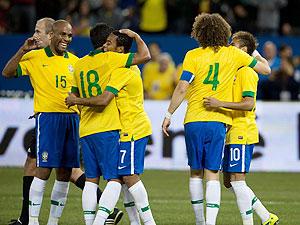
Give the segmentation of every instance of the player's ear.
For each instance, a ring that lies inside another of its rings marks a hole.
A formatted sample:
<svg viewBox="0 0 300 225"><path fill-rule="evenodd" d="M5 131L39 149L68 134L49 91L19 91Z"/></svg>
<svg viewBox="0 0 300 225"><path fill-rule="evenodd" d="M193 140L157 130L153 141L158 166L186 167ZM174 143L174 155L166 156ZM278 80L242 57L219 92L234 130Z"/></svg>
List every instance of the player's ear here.
<svg viewBox="0 0 300 225"><path fill-rule="evenodd" d="M118 46L117 48L117 52L120 53L124 53L124 47L122 46Z"/></svg>
<svg viewBox="0 0 300 225"><path fill-rule="evenodd" d="M54 34L53 30L52 32L51 30L48 34L48 38L51 40L53 38Z"/></svg>

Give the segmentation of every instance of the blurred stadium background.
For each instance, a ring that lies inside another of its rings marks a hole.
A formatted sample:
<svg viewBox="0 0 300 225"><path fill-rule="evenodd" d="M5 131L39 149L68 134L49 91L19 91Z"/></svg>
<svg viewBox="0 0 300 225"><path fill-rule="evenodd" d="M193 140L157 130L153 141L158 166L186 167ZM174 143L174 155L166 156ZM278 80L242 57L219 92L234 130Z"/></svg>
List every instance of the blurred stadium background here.
<svg viewBox="0 0 300 225"><path fill-rule="evenodd" d="M161 131L161 123L171 95L181 73L181 64L186 52L198 45L190 36L191 28L195 16L201 12L218 12L231 24L233 31L246 30L254 33L259 42L258 50L269 62L273 73L268 77L260 77L258 91L257 120L260 132L260 141L255 150L252 171L263 171L249 176L251 184L261 199L266 200L266 205L282 217L285 225L299 225L300 217L294 209L299 208L299 196L292 195L299 186L300 158L300 89L300 21L299 17L300 1L294 0L117 0L0 0L0 69L2 70L7 61L34 31L35 22L42 17L51 17L55 19L67 19L74 27L74 38L69 50L80 57L88 53L92 47L88 38L89 28L97 22L105 22L116 28L130 28L141 34L151 50L152 61L141 68L145 89L145 107L153 125L153 134L148 146L145 164L146 169L168 170L164 172L146 171L145 182L149 187L154 213L158 218L158 224L193 224L193 213L189 205L187 172L178 172L172 170L187 170L182 121L185 109L183 105L174 116L171 132L171 138L165 138ZM33 92L27 77L7 80L0 76L0 203L0 224L4 224L18 213L21 201L21 191L22 169L6 167L22 167L26 156L26 146L30 137L30 131L34 126L34 121L26 119L32 114L32 100ZM219 218L219 225L240 224L240 219L233 197L225 192L225 202ZM71 193L77 200L69 200L71 211L66 208L64 224L76 224L79 219L83 223L81 212L80 195L78 191L73 190L75 194ZM173 216L182 214L174 223ZM164 214L163 209L170 208L176 211L168 210ZM188 208L181 213L182 206ZM171 195L166 194L172 189ZM168 199L161 196L169 196ZM69 217L74 219L69 221Z"/></svg>

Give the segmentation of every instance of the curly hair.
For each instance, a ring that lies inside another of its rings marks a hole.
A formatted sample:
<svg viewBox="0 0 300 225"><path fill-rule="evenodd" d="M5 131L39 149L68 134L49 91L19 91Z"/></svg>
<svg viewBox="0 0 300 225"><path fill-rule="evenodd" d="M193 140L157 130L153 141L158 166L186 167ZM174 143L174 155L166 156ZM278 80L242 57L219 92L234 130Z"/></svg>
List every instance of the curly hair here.
<svg viewBox="0 0 300 225"><path fill-rule="evenodd" d="M240 46L238 47L247 47L247 53L251 55L256 48L257 48L258 44L257 40L256 39L251 33L244 31L240 31L235 33L234 33L232 37L232 40L237 40Z"/></svg>
<svg viewBox="0 0 300 225"><path fill-rule="evenodd" d="M195 17L195 21L193 25L192 30L191 36L196 40L197 40L201 47L204 48L211 47L216 52L218 51L220 47L224 46L228 46L228 41L231 35L231 29L230 25L218 14L216 13L210 14L206 13L202 13Z"/></svg>

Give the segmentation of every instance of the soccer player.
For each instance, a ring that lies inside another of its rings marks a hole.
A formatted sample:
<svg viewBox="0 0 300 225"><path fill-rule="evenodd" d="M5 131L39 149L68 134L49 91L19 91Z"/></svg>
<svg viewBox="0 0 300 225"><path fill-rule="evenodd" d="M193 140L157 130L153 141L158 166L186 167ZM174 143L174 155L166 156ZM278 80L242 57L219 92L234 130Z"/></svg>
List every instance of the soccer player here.
<svg viewBox="0 0 300 225"><path fill-rule="evenodd" d="M82 146L86 177L86 182L82 197L82 202L85 220L86 225L94 224L103 224L111 211L119 199L121 188L121 183L118 173L119 145L119 131L121 128L118 111L114 97L105 108L101 107L94 107L82 106L81 110L80 131L80 141ZM97 24L90 32L90 36L94 49L91 53L78 61L75 68L75 77L74 87L72 87L72 92L78 93L80 97L89 98L94 96L101 95L108 83L111 74L115 69L147 62L150 58L150 54L146 45L138 34L126 29L122 31L135 39L137 46L137 53L131 53L123 54L112 52L103 52L103 46L112 29L105 24ZM108 182L99 201L99 207L98 211L96 210L97 204L95 200L96 190L99 183L99 177L102 175Z"/></svg>
<svg viewBox="0 0 300 225"><path fill-rule="evenodd" d="M34 177L36 166L36 136L34 131L32 137L28 151L26 161L24 165L23 188L23 196L21 216L17 219L11 220L10 225L27 225L29 217L29 192L30 186ZM44 18L37 21L35 29L35 32L33 36L36 40L37 44L37 48L43 48L47 47L50 43L50 36L49 34L52 29L52 25L55 21L51 18ZM78 187L83 190L85 182L85 175L83 171L79 168L73 168L70 180L72 182ZM109 220L114 220L118 221L122 218L122 213L117 209L109 216ZM97 191L97 202L100 198L101 194L101 190L99 188Z"/></svg>
<svg viewBox="0 0 300 225"><path fill-rule="evenodd" d="M64 100L67 95L73 79L73 68L78 58L66 50L72 39L72 27L67 21L59 20L53 23L50 34L50 45L43 49L33 50L39 47L39 39L35 37L28 38L23 45L7 64L3 71L3 75L8 77L25 75L29 75L31 83L34 89L34 112L37 114L36 119L36 130L37 142L36 146L37 162L34 178L31 185L29 195L29 225L35 225L39 224L38 219L46 183L50 175L53 168L56 168L56 180L53 187L51 197L51 206L48 225L57 225L65 204L67 196L72 168L79 168L79 140L78 127L79 123L78 110L76 107L67 108L64 103Z"/></svg>
<svg viewBox="0 0 300 225"><path fill-rule="evenodd" d="M226 134L226 124L232 124L231 114L224 110L209 110L204 107L203 102L203 98L207 96L213 96L224 101L232 99L232 89L234 77L237 69L243 66L250 66L260 73L265 74L271 73L267 62L261 62L250 56L246 53L233 46L228 46L228 40L231 35L231 29L229 24L218 14L212 14L202 13L196 17L192 30L192 35L199 43L201 47L188 51L184 59L183 66L183 71L180 80L175 89L167 112L162 125L163 131L168 136L168 128L170 125L172 115L186 97L188 104L184 123L186 147L191 174L189 183L192 205L195 213L197 225L215 225L218 212L220 205L220 198L221 192L219 178L219 171L221 164L225 134ZM202 180L205 175L207 181L206 186L206 223L203 211L203 189Z"/></svg>
<svg viewBox="0 0 300 225"><path fill-rule="evenodd" d="M152 134L150 121L144 109L143 85L140 72L137 66L133 66L130 68L120 68L113 71L103 94L94 97L86 98L80 98L70 95L66 100L67 105L81 105L99 107L106 107L116 96L116 102L120 115L120 119L122 127L121 132L119 157L118 172L125 184L123 185L124 199L124 205L128 213L131 225L140 225L139 214L144 224L149 225L154 225L155 223L149 204L147 192L139 176L144 171L144 158L146 146L150 135ZM115 30L109 36L104 47L104 51L111 51L123 53L128 53L131 47L132 42L132 38ZM136 210L137 206L139 215Z"/></svg>
<svg viewBox="0 0 300 225"><path fill-rule="evenodd" d="M232 188L235 194L237 202L243 221L243 225L253 225L252 207L261 219L263 225L272 225L277 224L279 220L277 216L269 212L263 205L246 183L246 175L249 171L254 145L254 144L259 142L258 131L255 120L256 97L258 81L258 75L249 67L242 67L237 71L234 83L233 96L233 102L220 101L212 97L205 98L204 103L208 108L213 108L218 109L222 107L224 108L233 109L232 116L233 118L232 125L228 131L226 137L226 142L223 161L224 185L228 188ZM248 32L241 31L234 34L233 33L232 44L238 48L246 52L250 55L254 52L257 56L257 51L255 51L257 44L256 40L252 34Z"/></svg>

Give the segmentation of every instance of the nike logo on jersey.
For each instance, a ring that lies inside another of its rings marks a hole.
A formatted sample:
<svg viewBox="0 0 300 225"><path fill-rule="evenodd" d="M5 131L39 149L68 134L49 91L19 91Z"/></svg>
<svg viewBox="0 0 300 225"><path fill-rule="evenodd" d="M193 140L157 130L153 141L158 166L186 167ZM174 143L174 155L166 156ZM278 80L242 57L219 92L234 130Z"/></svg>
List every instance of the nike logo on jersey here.
<svg viewBox="0 0 300 225"><path fill-rule="evenodd" d="M43 67L49 66L46 64L42 64L42 68Z"/></svg>
<svg viewBox="0 0 300 225"><path fill-rule="evenodd" d="M237 163L233 164L228 165L231 167L233 167L239 164Z"/></svg>
<svg viewBox="0 0 300 225"><path fill-rule="evenodd" d="M120 170L126 167L127 166L118 166L119 171Z"/></svg>

